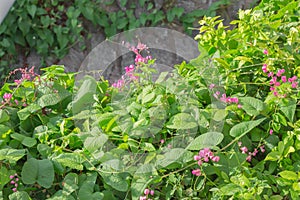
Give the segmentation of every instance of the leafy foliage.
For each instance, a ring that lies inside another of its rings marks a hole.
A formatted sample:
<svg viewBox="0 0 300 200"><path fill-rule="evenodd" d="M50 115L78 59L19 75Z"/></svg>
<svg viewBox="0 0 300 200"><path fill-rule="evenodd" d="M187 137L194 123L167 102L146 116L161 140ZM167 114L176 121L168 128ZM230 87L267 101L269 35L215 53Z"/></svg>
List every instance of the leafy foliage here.
<svg viewBox="0 0 300 200"><path fill-rule="evenodd" d="M144 198L171 199L299 199L299 152L300 148L298 103L299 99L298 85L299 69L299 1L262 1L258 7L252 10L240 11L238 20L232 22L237 27L229 31L217 17L205 17L200 21L199 48L201 52L198 58L176 66L170 77L163 73L154 83L149 75L153 70L150 66L156 61L150 60L144 63L136 63L134 74L127 68L126 74L130 79L117 87L111 86L105 80L97 81L90 76L85 77L79 85L75 84L75 74L64 72L64 67L55 65L44 69L44 74L38 75L32 71L21 71L27 78L12 83L5 83L0 92L1 103L0 110L0 181L1 195L6 199L133 199Z"/></svg>

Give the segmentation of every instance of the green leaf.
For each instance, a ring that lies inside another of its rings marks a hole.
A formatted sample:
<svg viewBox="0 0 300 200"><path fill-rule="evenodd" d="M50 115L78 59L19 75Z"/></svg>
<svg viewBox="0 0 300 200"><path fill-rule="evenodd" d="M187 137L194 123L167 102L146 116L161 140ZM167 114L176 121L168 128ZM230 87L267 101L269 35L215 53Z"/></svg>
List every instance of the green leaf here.
<svg viewBox="0 0 300 200"><path fill-rule="evenodd" d="M144 190L152 180L150 179L135 179L132 181L131 188L131 193L132 199L139 199L139 197L140 197L142 193L143 195Z"/></svg>
<svg viewBox="0 0 300 200"><path fill-rule="evenodd" d="M6 167L2 165L1 167L0 165L0 188L1 192L3 188L10 180L10 177L9 176L14 174L16 172L9 170L11 171L7 170L7 168Z"/></svg>
<svg viewBox="0 0 300 200"><path fill-rule="evenodd" d="M55 160L61 164L66 167L70 167L72 169L83 170L83 166L82 164L84 160L81 155L80 155L76 153L63 153L58 156L54 158Z"/></svg>
<svg viewBox="0 0 300 200"><path fill-rule="evenodd" d="M18 111L17 114L20 120L25 120L32 114L41 109L41 107L39 105L35 104L31 104L26 107Z"/></svg>
<svg viewBox="0 0 300 200"><path fill-rule="evenodd" d="M27 192L23 191L18 191L16 192L15 192L10 195L9 196L9 200L31 200L31 199Z"/></svg>
<svg viewBox="0 0 300 200"><path fill-rule="evenodd" d="M23 144L24 146L29 147L34 147L32 146L36 145L37 141L33 138L26 136L23 135L18 133L13 133L12 135L11 133L11 137L17 140Z"/></svg>
<svg viewBox="0 0 300 200"><path fill-rule="evenodd" d="M283 178L289 180L298 180L298 176L296 172L292 171L285 170L285 171L280 172L279 175Z"/></svg>
<svg viewBox="0 0 300 200"><path fill-rule="evenodd" d="M102 177L105 183L109 185L113 188L118 191L125 192L128 190L129 186L129 185L126 179L128 176L128 174L126 173L101 173L100 171L100 174Z"/></svg>
<svg viewBox="0 0 300 200"><path fill-rule="evenodd" d="M172 116L170 120L167 124L167 128L174 129L189 129L196 128L198 126L197 123L194 118L190 114L186 113L180 113L173 116Z"/></svg>
<svg viewBox="0 0 300 200"><path fill-rule="evenodd" d="M104 196L102 193L98 192L94 192L95 183L97 178L97 173L88 173L87 175L87 179L84 181L79 190L78 195L78 200L101 200L105 197Z"/></svg>
<svg viewBox="0 0 300 200"><path fill-rule="evenodd" d="M157 160L156 164L164 168L165 168L173 164L181 163L182 159L186 153L187 151L187 150L180 148L175 148L173 149L172 149L163 155L162 156L161 158L157 159Z"/></svg>
<svg viewBox="0 0 300 200"><path fill-rule="evenodd" d="M69 195L75 191L79 188L78 185L78 175L74 173L68 173L65 177L63 182L64 182L62 194L67 196L68 195Z"/></svg>
<svg viewBox="0 0 300 200"><path fill-rule="evenodd" d="M0 149L0 160L7 160L11 163L15 163L25 155L25 149L19 149L21 150L16 149L12 149L7 148L3 149Z"/></svg>
<svg viewBox="0 0 300 200"><path fill-rule="evenodd" d="M222 133L218 132L208 132L206 133L201 135L194 139L186 148L186 149L191 150L199 150L205 148L211 148L216 146L221 143L224 137L224 136Z"/></svg>
<svg viewBox="0 0 300 200"><path fill-rule="evenodd" d="M27 6L27 10L29 14L30 14L33 19L35 15L35 14L37 10L37 9L36 5L32 4L30 5L29 3Z"/></svg>
<svg viewBox="0 0 300 200"><path fill-rule="evenodd" d="M6 110L0 109L0 123L2 123L8 121L9 121L10 118L9 115L8 115Z"/></svg>
<svg viewBox="0 0 300 200"><path fill-rule="evenodd" d="M261 119L253 121L242 122L232 127L230 131L230 135L233 137L241 137L243 136L249 132L255 127L262 123L266 118L261 118Z"/></svg>
<svg viewBox="0 0 300 200"><path fill-rule="evenodd" d="M104 134L98 134L100 135L95 135L87 137L84 142L84 146L89 152L93 152L97 150L101 149L108 139L108 137Z"/></svg>
<svg viewBox="0 0 300 200"><path fill-rule="evenodd" d="M26 184L33 184L36 182L40 185L45 188L49 188L51 187L54 180L54 169L53 165L51 161L47 159L42 160L38 160L34 158L30 159L24 163L21 174L22 178L22 181Z"/></svg>
<svg viewBox="0 0 300 200"><path fill-rule="evenodd" d="M251 116L256 116L260 114L260 112L264 110L266 106L265 103L258 99L251 97L241 97L240 100L242 104L242 109L246 111L245 112Z"/></svg>
<svg viewBox="0 0 300 200"><path fill-rule="evenodd" d="M279 160L281 156L281 154L277 151L273 151L275 152L271 152L266 156L265 161L279 161Z"/></svg>
<svg viewBox="0 0 300 200"><path fill-rule="evenodd" d="M92 106L92 104L96 101L93 99L93 95L96 94L96 90L97 86L96 80L92 77L88 76L85 76L83 80L83 82L79 89L79 90L74 99L72 107L74 115L75 114L76 114L83 110L87 110L88 108Z"/></svg>
<svg viewBox="0 0 300 200"><path fill-rule="evenodd" d="M287 118L290 122L293 122L296 109L297 100L296 102L296 100L292 98L287 98L289 99L281 99L281 101L279 103L279 108Z"/></svg>

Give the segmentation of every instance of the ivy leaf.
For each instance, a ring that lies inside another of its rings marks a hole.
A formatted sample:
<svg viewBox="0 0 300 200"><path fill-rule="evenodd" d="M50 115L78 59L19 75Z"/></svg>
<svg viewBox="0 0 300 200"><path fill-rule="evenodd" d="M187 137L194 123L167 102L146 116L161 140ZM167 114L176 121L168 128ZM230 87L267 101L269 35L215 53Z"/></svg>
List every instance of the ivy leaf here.
<svg viewBox="0 0 300 200"><path fill-rule="evenodd" d="M287 98L289 99L282 99L279 103L279 107L280 109L283 113L288 119L291 122L293 122L296 109L296 104L297 104L296 100L292 98Z"/></svg>
<svg viewBox="0 0 300 200"><path fill-rule="evenodd" d="M14 149L4 148L6 149L1 149L0 152L0 160L7 160L11 163L15 163L25 155L25 149Z"/></svg>
<svg viewBox="0 0 300 200"><path fill-rule="evenodd" d="M34 158L30 159L24 163L21 174L22 178L22 181L26 184L33 184L36 182L40 185L45 188L49 188L51 187L54 180L54 169L53 165L51 161L47 159L42 160L38 160Z"/></svg>
<svg viewBox="0 0 300 200"><path fill-rule="evenodd" d="M190 114L186 113L180 113L173 116L172 116L170 120L167 124L167 128L174 129L189 129L196 128L198 126L196 121L195 120Z"/></svg>
<svg viewBox="0 0 300 200"><path fill-rule="evenodd" d="M206 133L201 135L194 139L186 148L186 149L191 150L199 150L205 148L211 148L216 146L221 143L222 139L223 141L224 136L222 133L218 132L208 132Z"/></svg>
<svg viewBox="0 0 300 200"><path fill-rule="evenodd" d="M33 19L36 13L37 9L36 5L32 4L31 5L27 5L27 10L29 14L30 14Z"/></svg>
<svg viewBox="0 0 300 200"><path fill-rule="evenodd" d="M232 127L229 134L233 137L241 137L248 133L249 132L254 128L264 121L267 118L262 118L254 121L250 121L242 122Z"/></svg>
<svg viewBox="0 0 300 200"><path fill-rule="evenodd" d="M61 154L55 158L55 160L65 167L69 167L73 169L79 170L83 170L83 166L82 164L84 160L83 159L79 154L73 153L63 153Z"/></svg>
<svg viewBox="0 0 300 200"><path fill-rule="evenodd" d="M259 115L261 111L263 111L266 107L265 103L258 99L251 97L241 97L240 100L242 104L242 109L246 111L245 112L251 116L255 116Z"/></svg>
<svg viewBox="0 0 300 200"><path fill-rule="evenodd" d="M9 196L9 200L21 200L19 199L26 200L31 200L31 199L27 192L23 191L19 191L15 192L10 195Z"/></svg>

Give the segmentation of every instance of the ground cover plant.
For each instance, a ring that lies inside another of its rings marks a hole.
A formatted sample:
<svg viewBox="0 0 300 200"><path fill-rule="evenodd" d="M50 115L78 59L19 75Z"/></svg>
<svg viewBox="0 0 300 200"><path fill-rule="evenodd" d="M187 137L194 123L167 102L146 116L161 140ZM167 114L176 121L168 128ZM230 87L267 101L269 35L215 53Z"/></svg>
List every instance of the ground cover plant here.
<svg viewBox="0 0 300 200"><path fill-rule="evenodd" d="M145 44L126 44L135 55L133 64L124 68L124 76L115 83L110 84L105 80L98 81L88 75L80 81L76 81L76 73L65 73L63 66L54 65L44 69L42 74L37 74L33 68L15 70L9 75L16 75L17 79L12 81L8 79L1 89L0 124L0 178L1 198L6 199L183 199L299 199L300 179L299 92L299 16L299 1L263 1L254 10L239 11L239 19L232 22L236 27L231 30L227 29L219 18L205 17L200 22L199 34L195 38L199 43L200 55L196 59L176 65L172 73L161 73L154 82L151 76L156 71L151 67L155 62Z"/></svg>

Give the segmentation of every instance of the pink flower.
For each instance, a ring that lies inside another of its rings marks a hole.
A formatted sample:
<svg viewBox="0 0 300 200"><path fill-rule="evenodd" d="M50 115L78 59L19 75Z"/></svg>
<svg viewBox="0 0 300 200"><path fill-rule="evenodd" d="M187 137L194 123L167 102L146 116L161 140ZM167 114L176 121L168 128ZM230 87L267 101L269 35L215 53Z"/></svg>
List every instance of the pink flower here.
<svg viewBox="0 0 300 200"><path fill-rule="evenodd" d="M13 188L12 190L13 192L17 192L17 188Z"/></svg>
<svg viewBox="0 0 300 200"><path fill-rule="evenodd" d="M203 163L202 160L200 160L197 162L200 167Z"/></svg>
<svg viewBox="0 0 300 200"><path fill-rule="evenodd" d="M209 158L208 157L204 157L203 161L204 159L204 162L209 162Z"/></svg>
<svg viewBox="0 0 300 200"><path fill-rule="evenodd" d="M241 104L237 104L239 105L237 106L239 109L243 107L242 106Z"/></svg>
<svg viewBox="0 0 300 200"><path fill-rule="evenodd" d="M147 197L145 196L140 196L139 200L147 200Z"/></svg>
<svg viewBox="0 0 300 200"><path fill-rule="evenodd" d="M270 128L269 134L272 135L273 134L273 130L271 129Z"/></svg>
<svg viewBox="0 0 300 200"><path fill-rule="evenodd" d="M280 82L275 82L274 86L275 85L276 86L280 86Z"/></svg>
<svg viewBox="0 0 300 200"><path fill-rule="evenodd" d="M243 146L245 147L241 147L240 149L242 152L243 153L247 153L248 151L247 147Z"/></svg>
<svg viewBox="0 0 300 200"><path fill-rule="evenodd" d="M10 183L11 184L15 184L15 181L12 180Z"/></svg>
<svg viewBox="0 0 300 200"><path fill-rule="evenodd" d="M148 48L146 45L139 42L138 41L137 49L139 49L141 51L145 49L149 49Z"/></svg>
<svg viewBox="0 0 300 200"><path fill-rule="evenodd" d="M128 65L130 66L126 66L125 69L126 74L130 73L130 72L134 71L134 65Z"/></svg>
<svg viewBox="0 0 300 200"><path fill-rule="evenodd" d="M278 92L276 91L273 92L274 96L278 96Z"/></svg>
<svg viewBox="0 0 300 200"><path fill-rule="evenodd" d="M9 178L12 179L16 176L13 175L10 175Z"/></svg>
<svg viewBox="0 0 300 200"><path fill-rule="evenodd" d="M166 141L163 139L161 139L160 142L162 144Z"/></svg>
<svg viewBox="0 0 300 200"><path fill-rule="evenodd" d="M214 156L211 160L214 162L219 162L220 158L219 156Z"/></svg>
<svg viewBox="0 0 300 200"><path fill-rule="evenodd" d="M200 169L196 169L192 171L192 174L196 176L201 176L201 172Z"/></svg>
<svg viewBox="0 0 300 200"><path fill-rule="evenodd" d="M146 188L144 191L144 194L147 195L150 193L150 190Z"/></svg>
<svg viewBox="0 0 300 200"><path fill-rule="evenodd" d="M270 91L274 91L276 89L274 87L270 87Z"/></svg>
<svg viewBox="0 0 300 200"><path fill-rule="evenodd" d="M250 156L252 155L248 155L246 159L248 162L251 162L252 157Z"/></svg>
<svg viewBox="0 0 300 200"><path fill-rule="evenodd" d="M264 73L267 73L268 72L267 65L265 64L263 64L262 69Z"/></svg>
<svg viewBox="0 0 300 200"><path fill-rule="evenodd" d="M10 93L5 93L3 96L4 99L9 101L12 97L12 94Z"/></svg>
<svg viewBox="0 0 300 200"><path fill-rule="evenodd" d="M202 158L198 155L195 155L194 158L194 160L198 161Z"/></svg>
<svg viewBox="0 0 300 200"><path fill-rule="evenodd" d="M240 146L241 148L242 143L240 140L238 143L239 148Z"/></svg>
<svg viewBox="0 0 300 200"><path fill-rule="evenodd" d="M151 190L150 193L151 196L154 196L154 192L155 194L154 190Z"/></svg>
<svg viewBox="0 0 300 200"><path fill-rule="evenodd" d="M298 82L292 82L291 87L293 88L297 88L298 84Z"/></svg>
<svg viewBox="0 0 300 200"><path fill-rule="evenodd" d="M265 149L263 144L261 147L260 145L260 149L262 153L265 152Z"/></svg>
<svg viewBox="0 0 300 200"><path fill-rule="evenodd" d="M275 74L273 72L269 72L268 77L271 77Z"/></svg>
<svg viewBox="0 0 300 200"><path fill-rule="evenodd" d="M259 151L255 148L252 154L253 156L257 156L256 155L258 152Z"/></svg>
<svg viewBox="0 0 300 200"><path fill-rule="evenodd" d="M287 82L287 80L286 76L282 76L281 78L282 82L285 82L283 83Z"/></svg>
<svg viewBox="0 0 300 200"><path fill-rule="evenodd" d="M266 49L264 49L263 52L263 54L267 55L268 54L268 50Z"/></svg>
<svg viewBox="0 0 300 200"><path fill-rule="evenodd" d="M213 89L215 86L215 84L210 84L209 89Z"/></svg>

